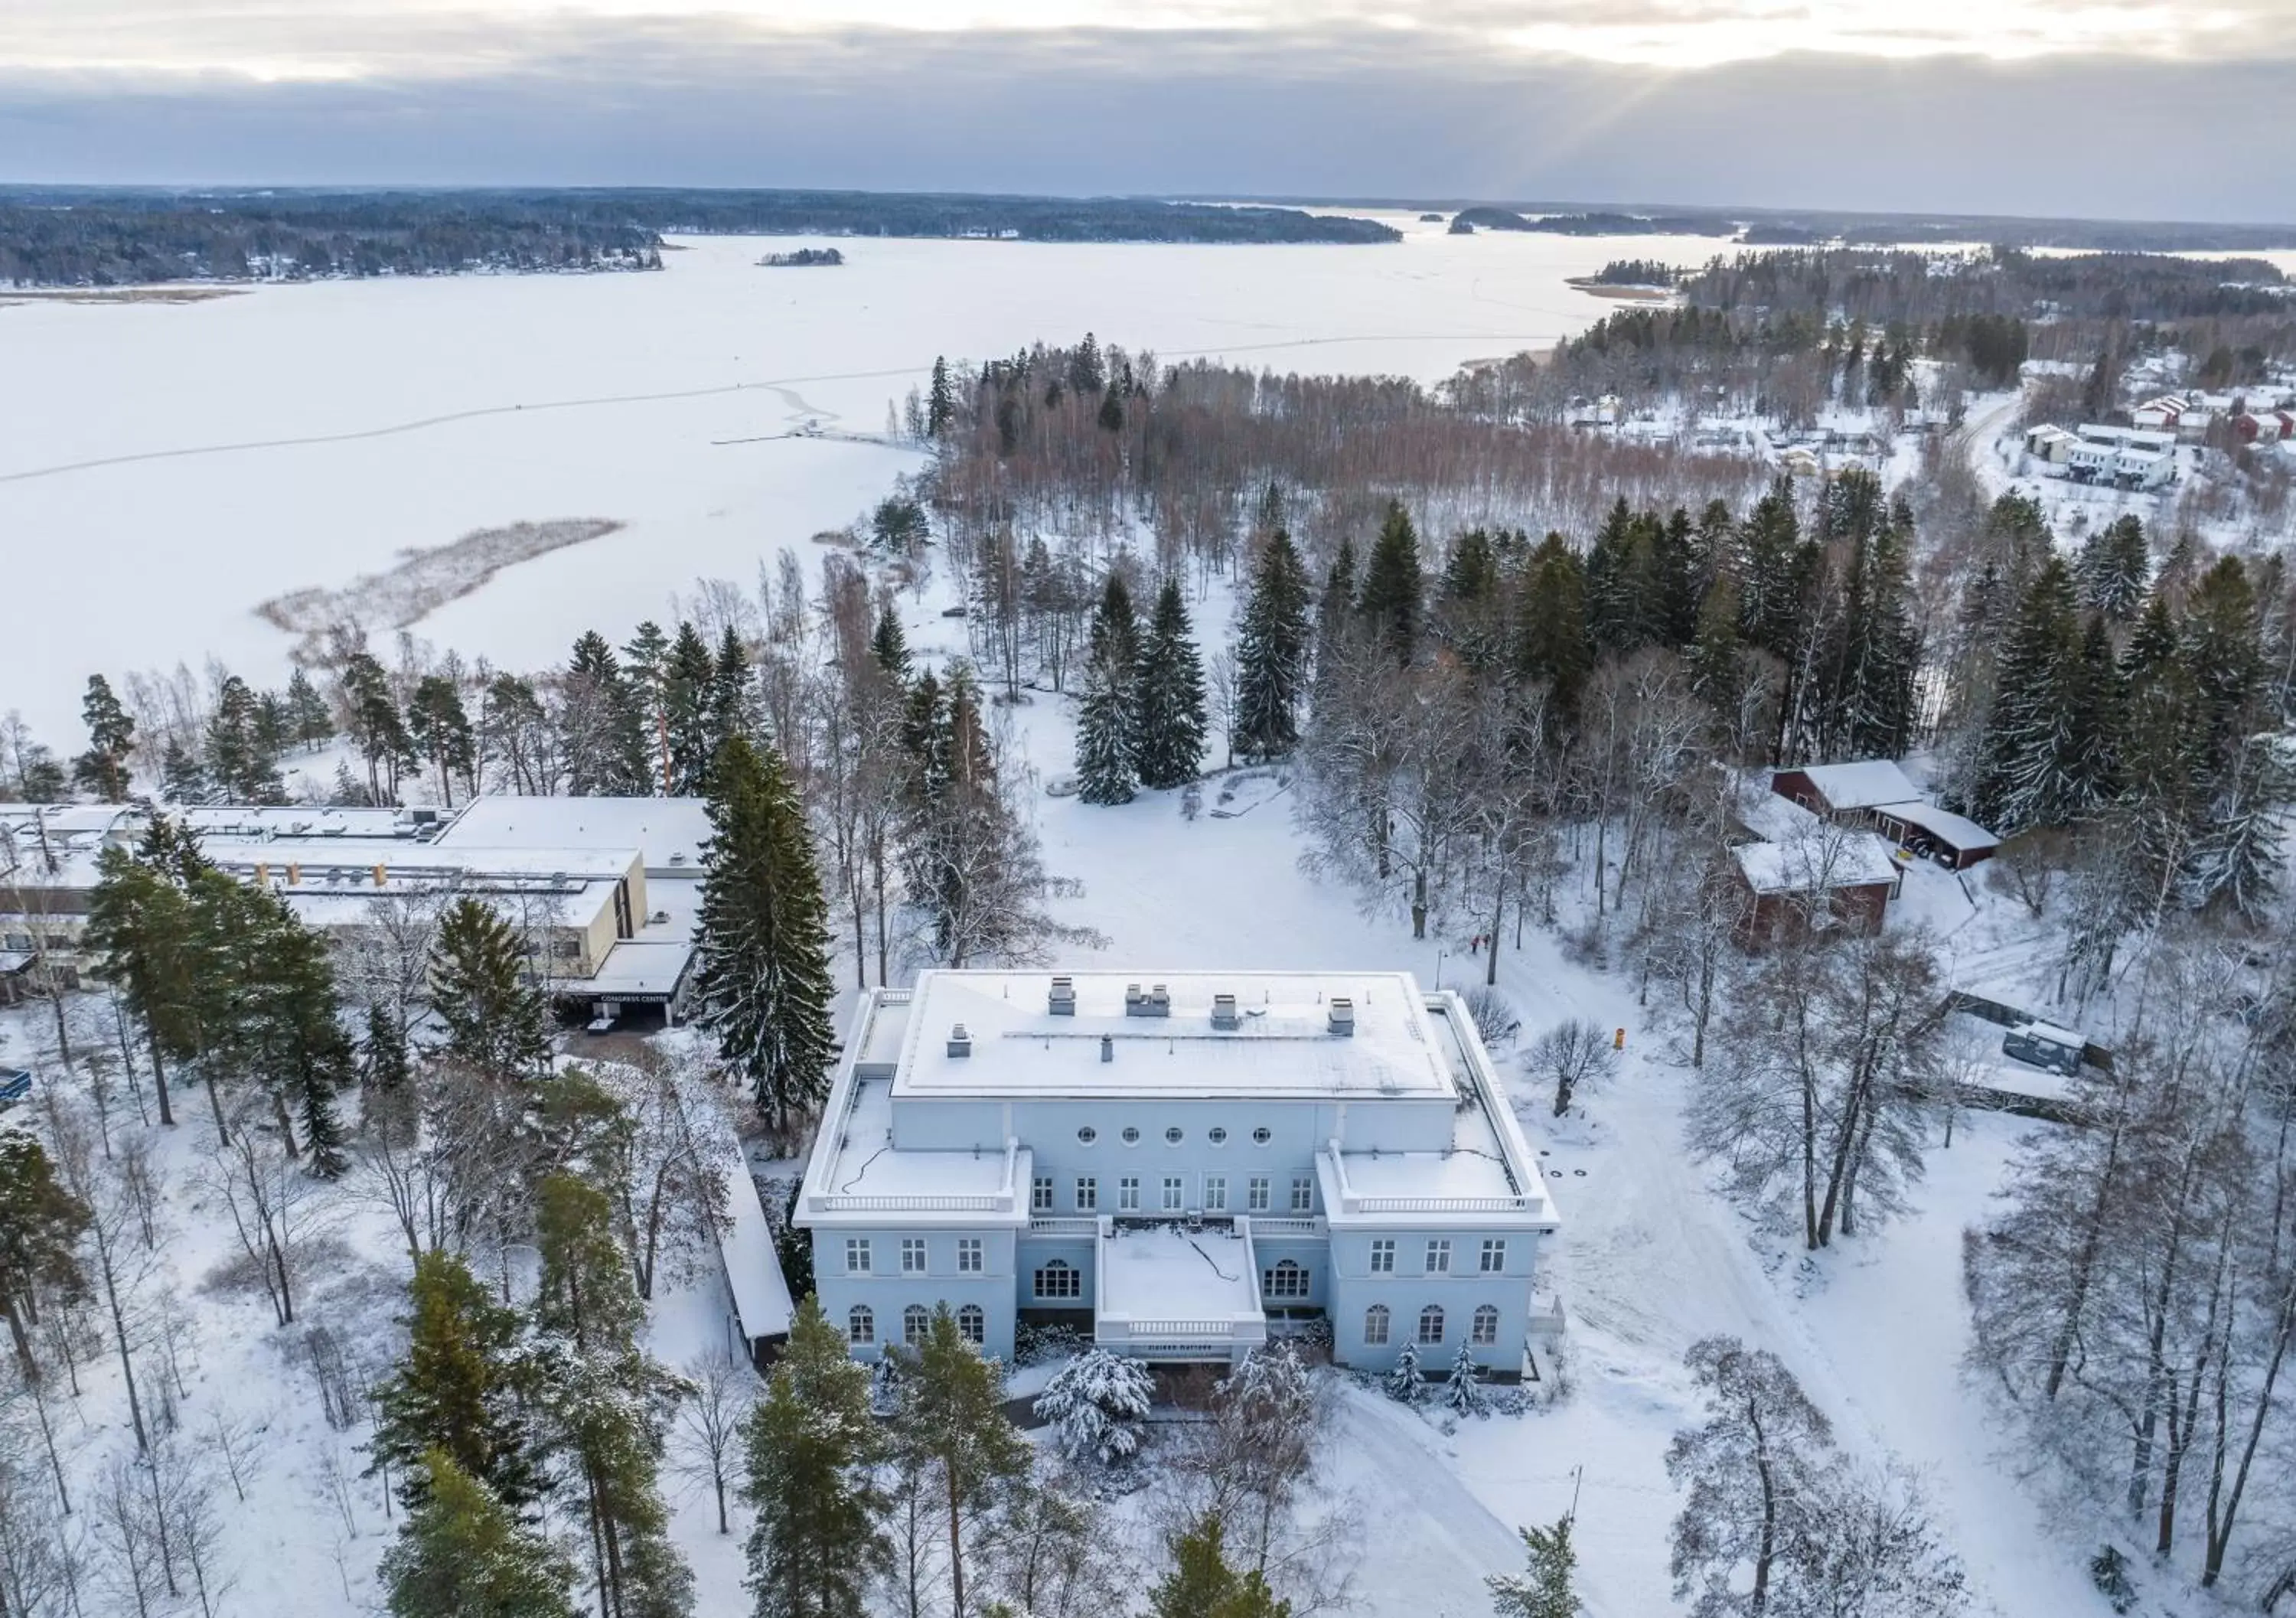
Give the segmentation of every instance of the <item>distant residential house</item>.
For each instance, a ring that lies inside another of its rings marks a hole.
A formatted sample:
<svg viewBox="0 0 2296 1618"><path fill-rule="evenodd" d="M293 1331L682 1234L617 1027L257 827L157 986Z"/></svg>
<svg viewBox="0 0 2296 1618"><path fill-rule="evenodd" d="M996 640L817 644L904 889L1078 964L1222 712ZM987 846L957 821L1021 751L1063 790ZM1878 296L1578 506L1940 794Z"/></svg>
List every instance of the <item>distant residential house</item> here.
<svg viewBox="0 0 2296 1618"><path fill-rule="evenodd" d="M2026 434L2026 452L2035 458L2052 464L2063 464L2068 461L2072 446L2079 441L2075 435L2058 426L2045 423L2030 428Z"/></svg>
<svg viewBox="0 0 2296 1618"><path fill-rule="evenodd" d="M1874 823L1873 811L1885 805L1920 800L1921 791L1896 762L1886 760L1866 760L1776 770L1772 776L1772 792L1822 817L1848 825L1871 826Z"/></svg>

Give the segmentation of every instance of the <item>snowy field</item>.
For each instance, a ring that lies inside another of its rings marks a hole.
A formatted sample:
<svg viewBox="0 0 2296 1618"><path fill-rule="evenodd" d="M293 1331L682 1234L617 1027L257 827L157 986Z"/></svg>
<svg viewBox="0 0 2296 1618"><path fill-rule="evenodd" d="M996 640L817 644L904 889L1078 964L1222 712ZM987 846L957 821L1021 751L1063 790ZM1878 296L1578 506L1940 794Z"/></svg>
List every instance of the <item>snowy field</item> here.
<svg viewBox="0 0 2296 1618"><path fill-rule="evenodd" d="M918 456L907 448L782 435L811 422L828 431L882 434L889 405L924 381L936 354L975 360L1085 333L1170 360L1210 355L1281 370L1401 374L1434 382L1469 361L1546 344L1585 327L1615 306L1564 284L1620 256L1700 264L1722 248L1713 238L1574 238L1509 233L1453 237L1406 214L1402 244L1384 247L1067 245L922 241L842 242L843 268L774 271L754 261L790 239L705 238L678 243L661 274L316 283L184 304L0 303L0 571L12 604L11 672L0 696L62 752L78 748L78 703L86 676L218 658L260 686L283 679L291 638L252 615L258 602L298 587L333 587L477 529L557 519L619 520L617 534L516 567L418 625L422 637L513 669L546 666L589 626L617 640L702 576L753 583L761 561L862 514Z"/></svg>

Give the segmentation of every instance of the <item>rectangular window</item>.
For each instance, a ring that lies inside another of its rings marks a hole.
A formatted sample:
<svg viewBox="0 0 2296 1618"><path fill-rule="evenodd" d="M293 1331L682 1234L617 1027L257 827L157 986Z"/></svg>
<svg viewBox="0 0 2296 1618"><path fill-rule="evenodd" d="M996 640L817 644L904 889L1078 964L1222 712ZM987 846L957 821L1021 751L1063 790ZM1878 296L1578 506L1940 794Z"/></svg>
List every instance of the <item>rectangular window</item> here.
<svg viewBox="0 0 2296 1618"><path fill-rule="evenodd" d="M1034 1273L1035 1295L1042 1299L1078 1299L1081 1294L1081 1272L1063 1261L1056 1259Z"/></svg>
<svg viewBox="0 0 2296 1618"><path fill-rule="evenodd" d="M927 1246L924 1238L902 1238L900 1245L901 1269L904 1274L922 1274L927 1270Z"/></svg>
<svg viewBox="0 0 2296 1618"><path fill-rule="evenodd" d="M1137 1176L1126 1176L1119 1179L1119 1211L1136 1212L1140 1211L1141 1184Z"/></svg>
<svg viewBox="0 0 2296 1618"><path fill-rule="evenodd" d="M846 1268L849 1274L866 1274L872 1271L872 1244L868 1238L848 1238L846 1242Z"/></svg>
<svg viewBox="0 0 2296 1618"><path fill-rule="evenodd" d="M956 1242L957 1267L960 1273L981 1273L984 1269L984 1240L979 1237L959 1237Z"/></svg>
<svg viewBox="0 0 2296 1618"><path fill-rule="evenodd" d="M1267 1212L1271 1206L1271 1179L1266 1176L1253 1176L1248 1180L1249 1211L1252 1212Z"/></svg>
<svg viewBox="0 0 2296 1618"><path fill-rule="evenodd" d="M1449 1274L1452 1244L1448 1238L1429 1240L1426 1245L1424 1269L1427 1274Z"/></svg>
<svg viewBox="0 0 2296 1618"><path fill-rule="evenodd" d="M1370 1244L1370 1270L1374 1273L1391 1273L1395 1270L1396 1242L1391 1238L1375 1238Z"/></svg>
<svg viewBox="0 0 2296 1618"><path fill-rule="evenodd" d="M1505 1272L1506 1243L1504 1239L1488 1238L1481 1242L1479 1269L1485 1274L1501 1273Z"/></svg>
<svg viewBox="0 0 2296 1618"><path fill-rule="evenodd" d="M1075 1208L1079 1212L1094 1212L1097 1207L1097 1179L1091 1177L1078 1177L1075 1182Z"/></svg>
<svg viewBox="0 0 2296 1618"><path fill-rule="evenodd" d="M1290 1208L1293 1213L1304 1214L1313 1212L1314 1180L1310 1176L1293 1176L1291 1186Z"/></svg>
<svg viewBox="0 0 2296 1618"><path fill-rule="evenodd" d="M1223 1175L1206 1176L1204 1186L1204 1208L1210 1212L1226 1212L1227 1206L1227 1187L1226 1177Z"/></svg>
<svg viewBox="0 0 2296 1618"><path fill-rule="evenodd" d="M1185 1178L1175 1175L1163 1176L1161 1190L1163 1211L1176 1212L1183 1211L1185 1200Z"/></svg>
<svg viewBox="0 0 2296 1618"><path fill-rule="evenodd" d="M1364 1338L1366 1346L1385 1346L1390 1341L1390 1311L1384 1305L1374 1305L1366 1312Z"/></svg>
<svg viewBox="0 0 2296 1618"><path fill-rule="evenodd" d="M1049 1176L1037 1176L1032 1179L1031 1212L1049 1212L1054 1207L1054 1179Z"/></svg>

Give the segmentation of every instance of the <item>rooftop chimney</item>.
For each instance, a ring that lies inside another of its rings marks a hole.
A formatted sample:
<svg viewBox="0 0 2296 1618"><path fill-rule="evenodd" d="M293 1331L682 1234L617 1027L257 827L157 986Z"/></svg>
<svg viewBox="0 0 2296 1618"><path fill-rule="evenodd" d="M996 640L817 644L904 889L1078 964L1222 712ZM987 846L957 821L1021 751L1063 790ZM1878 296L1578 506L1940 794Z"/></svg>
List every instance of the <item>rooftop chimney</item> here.
<svg viewBox="0 0 2296 1618"><path fill-rule="evenodd" d="M1352 1037L1355 1031L1354 1006L1351 998L1335 996L1328 1002L1328 1029L1331 1033L1341 1037Z"/></svg>
<svg viewBox="0 0 2296 1618"><path fill-rule="evenodd" d="M953 1025L947 1045L947 1055L953 1059L969 1057L972 1048L972 1042L967 1030L961 1022Z"/></svg>
<svg viewBox="0 0 2296 1618"><path fill-rule="evenodd" d="M1113 1059L1113 1043L1112 1037L1107 1034L1103 1034L1100 1046L1101 1060L1103 1064L1111 1063Z"/></svg>
<svg viewBox="0 0 2296 1618"><path fill-rule="evenodd" d="M1076 994L1073 978L1066 974L1052 978L1048 1005L1049 1014L1055 1016L1073 1016L1076 1012Z"/></svg>
<svg viewBox="0 0 2296 1618"><path fill-rule="evenodd" d="M1236 997L1232 993L1218 993L1214 996L1210 1023L1215 1029L1233 1031L1241 1026Z"/></svg>

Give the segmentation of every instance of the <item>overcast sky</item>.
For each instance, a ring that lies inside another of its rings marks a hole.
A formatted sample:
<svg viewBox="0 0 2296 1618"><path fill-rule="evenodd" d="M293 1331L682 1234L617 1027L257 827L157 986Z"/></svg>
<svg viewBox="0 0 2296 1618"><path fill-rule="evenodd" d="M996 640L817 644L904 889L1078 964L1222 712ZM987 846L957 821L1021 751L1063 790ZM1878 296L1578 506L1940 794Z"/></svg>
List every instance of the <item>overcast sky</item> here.
<svg viewBox="0 0 2296 1618"><path fill-rule="evenodd" d="M1659 201L2296 222L2296 0L0 0L0 179L42 182L691 185Z"/></svg>

